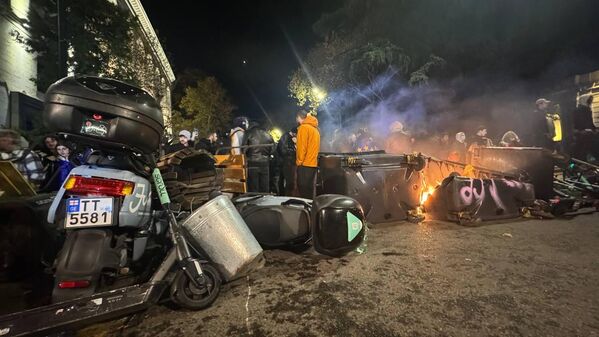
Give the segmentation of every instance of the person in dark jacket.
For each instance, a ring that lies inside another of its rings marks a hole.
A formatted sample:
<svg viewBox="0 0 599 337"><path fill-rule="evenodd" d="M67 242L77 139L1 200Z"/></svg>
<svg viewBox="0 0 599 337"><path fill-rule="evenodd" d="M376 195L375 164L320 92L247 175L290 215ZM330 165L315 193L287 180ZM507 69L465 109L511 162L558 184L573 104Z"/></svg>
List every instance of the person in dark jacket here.
<svg viewBox="0 0 599 337"><path fill-rule="evenodd" d="M574 145L571 150L572 157L585 161L599 158L599 133L593 122L591 105L592 106L593 101L593 96L591 95L578 102L578 105L572 114L572 118L574 131ZM590 155L594 158L589 158Z"/></svg>
<svg viewBox="0 0 599 337"><path fill-rule="evenodd" d="M190 131L186 130L181 130L178 135L178 137L179 141L176 143L171 145L168 150L167 153L173 153L189 147L190 148L194 148L194 144L192 140L192 134Z"/></svg>
<svg viewBox="0 0 599 337"><path fill-rule="evenodd" d="M486 127L481 125L477 129L475 135L472 139L470 143L471 146L485 147L489 147L493 146L493 144L491 140L487 137L488 132Z"/></svg>
<svg viewBox="0 0 599 337"><path fill-rule="evenodd" d="M42 160L42 164L44 168L45 175L45 179L41 186L45 186L56 170L57 166L57 153L56 148L58 144L59 140L56 135L48 135L44 137L42 144L38 145L34 150Z"/></svg>
<svg viewBox="0 0 599 337"><path fill-rule="evenodd" d="M549 112L551 101L540 97L535 103L536 109L533 111L529 125L529 135L525 142L527 146L541 147L553 151L554 149L554 143L552 139L554 131L553 129L553 125L548 122L548 118L551 114Z"/></svg>
<svg viewBox="0 0 599 337"><path fill-rule="evenodd" d="M296 157L297 127L295 127L284 133L277 144L277 149L276 154L281 168L280 172L281 174L279 180L279 189L280 193L286 196L297 196L296 183L296 167L295 163Z"/></svg>
<svg viewBox="0 0 599 337"><path fill-rule="evenodd" d="M248 191L253 192L268 193L270 189L269 180L270 171L269 170L270 160L274 150L274 142L271 135L268 132L258 125L251 126L245 133L243 145L248 147L245 153L248 161Z"/></svg>
<svg viewBox="0 0 599 337"><path fill-rule="evenodd" d="M216 154L217 149L218 145L218 136L216 132L213 132L209 134L207 138L203 138L198 141L195 146L196 149L202 149L212 154Z"/></svg>
<svg viewBox="0 0 599 337"><path fill-rule="evenodd" d="M593 102L593 96L591 95L582 102L577 106L573 113L573 125L575 130L580 131L591 131L597 129L593 123L592 111L591 107Z"/></svg>

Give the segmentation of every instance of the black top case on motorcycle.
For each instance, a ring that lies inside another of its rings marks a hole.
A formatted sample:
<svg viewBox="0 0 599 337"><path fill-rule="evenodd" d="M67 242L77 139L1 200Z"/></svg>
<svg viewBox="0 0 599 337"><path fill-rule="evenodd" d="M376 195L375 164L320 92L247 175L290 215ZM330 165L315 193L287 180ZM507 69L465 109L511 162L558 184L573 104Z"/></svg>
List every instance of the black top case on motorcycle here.
<svg viewBox="0 0 599 337"><path fill-rule="evenodd" d="M63 133L93 141L104 147L116 146L130 148L145 154L157 151L159 147L164 128L163 116L160 106L152 96L143 90L119 81L105 78L86 76L65 77L52 85L47 91L43 116L44 125L53 132Z"/></svg>

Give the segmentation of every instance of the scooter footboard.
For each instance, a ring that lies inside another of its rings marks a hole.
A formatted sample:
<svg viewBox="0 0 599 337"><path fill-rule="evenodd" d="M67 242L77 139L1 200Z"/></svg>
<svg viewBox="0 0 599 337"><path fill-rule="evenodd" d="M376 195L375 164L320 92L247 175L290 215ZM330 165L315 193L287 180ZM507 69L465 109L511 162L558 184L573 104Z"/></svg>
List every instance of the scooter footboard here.
<svg viewBox="0 0 599 337"><path fill-rule="evenodd" d="M51 332L69 329L76 329L88 325L104 321L145 309L151 305L157 303L169 282L158 282L132 286L97 294L84 298L60 303L2 316L0 316L0 337L33 335L46 335Z"/></svg>

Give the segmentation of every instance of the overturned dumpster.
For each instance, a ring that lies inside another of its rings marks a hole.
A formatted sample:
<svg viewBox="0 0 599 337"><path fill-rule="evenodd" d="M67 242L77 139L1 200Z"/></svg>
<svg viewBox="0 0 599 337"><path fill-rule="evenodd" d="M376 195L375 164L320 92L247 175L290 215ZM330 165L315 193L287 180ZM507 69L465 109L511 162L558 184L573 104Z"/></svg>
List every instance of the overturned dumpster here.
<svg viewBox="0 0 599 337"><path fill-rule="evenodd" d="M423 186L423 181L421 171L425 165L425 160L424 156L386 154L383 150L374 152L354 153L322 153L319 158L319 175L317 183L317 194L337 194L346 195L356 200L362 205L368 221L372 223L379 223L406 220L416 211L420 203L420 197Z"/></svg>
<svg viewBox="0 0 599 337"><path fill-rule="evenodd" d="M482 147L474 149L471 160L473 166L504 172L514 177L519 177L521 180L530 182L535 188L535 195L537 199L548 200L554 196L553 187L554 159L548 151L541 148L525 147Z"/></svg>
<svg viewBox="0 0 599 337"><path fill-rule="evenodd" d="M319 161L320 171L317 186L317 194L332 193L347 195L357 200L363 206L368 222L378 223L408 220L422 220L423 210L427 218L463 222L473 219L487 220L520 216L520 208L526 204L532 203L535 199L533 185L519 181L517 172L504 172L500 170L441 160L421 155L395 155L387 154L383 151L360 153L331 153L321 154ZM469 187L472 194L463 201L460 196L461 187ZM498 199L500 206L495 207L491 204ZM514 197L523 201L513 201ZM502 198L509 201L502 202Z"/></svg>
<svg viewBox="0 0 599 337"><path fill-rule="evenodd" d="M432 219L454 221L464 225L480 221L516 218L520 216L523 208L532 206L535 200L534 189L532 184L509 179L491 179L451 176L444 179L442 183L428 198L423 205L428 218Z"/></svg>

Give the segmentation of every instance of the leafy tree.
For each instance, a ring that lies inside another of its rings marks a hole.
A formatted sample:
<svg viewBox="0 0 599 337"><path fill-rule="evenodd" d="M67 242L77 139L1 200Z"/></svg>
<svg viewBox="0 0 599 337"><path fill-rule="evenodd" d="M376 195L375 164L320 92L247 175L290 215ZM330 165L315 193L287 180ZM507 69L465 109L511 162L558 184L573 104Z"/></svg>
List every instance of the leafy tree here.
<svg viewBox="0 0 599 337"><path fill-rule="evenodd" d="M191 86L195 86L199 80L204 79L207 75L201 70L194 68L187 68L182 72L177 74L176 79L172 86L172 105L176 107L180 107L181 100L185 95L185 89Z"/></svg>
<svg viewBox="0 0 599 337"><path fill-rule="evenodd" d="M319 106L326 98L326 92L318 86L310 81L303 71L296 70L291 76L288 86L288 90L290 91L290 97L294 98L297 102L297 105L312 113L316 113Z"/></svg>
<svg viewBox="0 0 599 337"><path fill-rule="evenodd" d="M443 67L447 61L435 55L431 54L428 61L426 62L419 68L410 74L410 77L408 83L413 86L427 84L429 80L429 74L433 68L439 67Z"/></svg>
<svg viewBox="0 0 599 337"><path fill-rule="evenodd" d="M27 45L30 52L36 53L38 64L38 77L36 81L40 90L44 91L50 84L64 75L63 71L69 69L81 74L116 74L119 79L131 82L138 83L132 71L133 67L123 60L131 60L131 42L134 28L132 19L128 12L105 0L91 0L87 1L65 0L61 1L62 10L60 14L61 22L62 57L65 62L62 66L58 64L58 16L56 3L45 0L33 0L29 17L31 38L16 36L19 40Z"/></svg>
<svg viewBox="0 0 599 337"><path fill-rule="evenodd" d="M392 1L384 0L346 0L343 6L331 13L324 14L313 26L314 31L323 38L322 42L313 47L306 56L304 66L295 71L290 78L289 86L290 96L295 98L299 106L307 105L312 109L316 109L320 103L314 102L310 94L309 86L315 83L330 92L338 90L349 90L368 102L383 100L385 96L386 82L399 79L411 85L422 85L428 82L430 73L444 67L445 63L443 59L430 51L426 54L422 51L415 48L404 49L404 40L396 39L394 33L397 29L393 27L402 16L408 13L414 2L399 0ZM388 22L387 12L393 7L391 11L395 19Z"/></svg>
<svg viewBox="0 0 599 337"><path fill-rule="evenodd" d="M314 31L325 40L343 39L352 41L354 47L379 39L387 39L393 44L402 48L412 61L412 72L428 62L431 54L439 56L447 62L447 68L442 75L452 77L484 73L491 74L507 74L523 77L542 74L556 62L573 57L595 59L599 56L599 50L593 42L599 25L595 12L588 9L596 7L596 0L546 0L541 3L537 1L475 0L345 0L342 6L330 13L323 15L313 26ZM567 76L576 73L574 68L583 66L584 62L571 62L575 65L561 71Z"/></svg>
<svg viewBox="0 0 599 337"><path fill-rule="evenodd" d="M206 77L197 81L195 86L188 86L184 91L185 93L179 105L180 109L173 112L172 121L172 127L175 132L183 129L192 130L198 128L200 135L206 135L210 132L224 129L230 122L232 111L236 108L232 103L226 91L215 77Z"/></svg>
<svg viewBox="0 0 599 337"><path fill-rule="evenodd" d="M77 74L85 74L105 76L121 80L142 87L159 100L166 94L163 90L167 87L163 78L144 41L139 37L141 33L134 23L134 19L128 11L106 0L88 0L84 1L68 0L61 0L60 22L61 54L59 58L58 39L58 14L56 2L47 0L31 0L32 9L29 13L30 37L19 36L14 33L16 39L26 45L29 51L37 55L38 75L34 80L41 91L45 91L48 86L58 79L66 75L67 69ZM59 66L59 59L64 63Z"/></svg>

